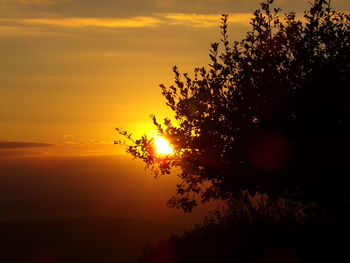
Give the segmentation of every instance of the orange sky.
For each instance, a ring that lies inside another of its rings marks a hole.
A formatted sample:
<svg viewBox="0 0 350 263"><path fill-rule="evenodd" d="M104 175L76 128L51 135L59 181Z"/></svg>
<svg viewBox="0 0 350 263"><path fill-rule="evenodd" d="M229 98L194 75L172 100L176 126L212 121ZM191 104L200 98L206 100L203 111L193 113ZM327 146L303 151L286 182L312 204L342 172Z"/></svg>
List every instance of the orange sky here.
<svg viewBox="0 0 350 263"><path fill-rule="evenodd" d="M160 93L159 83L169 84L173 82L172 66L177 65L181 72L191 72L194 67L209 64L208 53L210 43L219 40L219 18L221 13L230 13L230 39L240 39L248 29L249 16L258 6L259 0L57 0L0 0L0 203L9 209L0 213L0 219L29 218L39 216L58 217L71 216L72 208L76 216L113 216L136 217L180 224L189 224L205 214L209 207L203 207L189 217L178 210L165 208L166 201L175 191L176 180L174 176L166 176L155 181L150 174L145 172L141 161L131 161L129 156L109 155L123 153L123 148L113 145L116 135L114 128L119 127L128 129L137 135L152 132L153 126L148 115L153 114L159 117L171 116ZM309 5L306 0L277 0L276 5L285 11L294 10L300 14ZM333 0L334 7L339 10L350 11L349 0ZM74 203L66 208L66 200ZM53 207L50 211L41 207ZM55 207L54 200L59 202Z"/></svg>
<svg viewBox="0 0 350 263"><path fill-rule="evenodd" d="M138 134L146 133L153 127L149 118L150 113L162 117L170 115L161 96L158 84L172 82L172 65L178 65L181 71L191 72L194 67L208 64L209 43L219 40L219 13L231 13L230 35L232 39L239 39L247 29L250 15L258 5L259 1L254 0L119 0L0 0L0 141L37 142L54 144L55 146L35 148L36 153L72 155L101 155L119 152L122 150L111 145L115 137L114 127L126 128ZM276 6L282 7L284 11L293 10L299 12L309 5L306 0L276 0ZM334 7L340 10L350 10L350 2L346 0L333 0ZM10 154L15 153L12 147ZM3 148L2 153L8 150Z"/></svg>

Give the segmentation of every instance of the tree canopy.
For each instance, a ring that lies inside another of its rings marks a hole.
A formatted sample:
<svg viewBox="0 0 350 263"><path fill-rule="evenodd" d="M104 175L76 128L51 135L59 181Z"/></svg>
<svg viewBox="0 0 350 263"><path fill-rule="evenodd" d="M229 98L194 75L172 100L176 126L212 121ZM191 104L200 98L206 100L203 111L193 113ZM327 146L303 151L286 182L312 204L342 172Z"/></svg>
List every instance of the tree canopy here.
<svg viewBox="0 0 350 263"><path fill-rule="evenodd" d="M174 66L175 83L171 86L160 85L167 104L175 114L175 121L166 118L162 123L153 116L153 121L159 132L174 146L174 155L158 158L152 146L153 138L144 137L134 140L127 131L117 129L120 134L126 136L132 143L126 150L135 158L143 160L148 168L152 169L157 176L176 172L182 181L177 187L177 193L169 201L169 205L189 212L199 201L204 202L215 199L243 198L247 192L251 195L259 193L266 194L271 198L285 198L305 202L314 202L328 208L341 208L349 204L350 187L347 178L350 174L350 107L349 103L350 59L350 15L332 10L329 0L316 0L299 20L293 11L280 17L281 9L272 8L273 0L261 2L261 8L255 11L250 23L251 27L242 40L230 43L228 33L228 15L224 14L221 19L221 43L212 43L209 55L211 61L208 67L195 68L193 77L186 73L182 74Z"/></svg>

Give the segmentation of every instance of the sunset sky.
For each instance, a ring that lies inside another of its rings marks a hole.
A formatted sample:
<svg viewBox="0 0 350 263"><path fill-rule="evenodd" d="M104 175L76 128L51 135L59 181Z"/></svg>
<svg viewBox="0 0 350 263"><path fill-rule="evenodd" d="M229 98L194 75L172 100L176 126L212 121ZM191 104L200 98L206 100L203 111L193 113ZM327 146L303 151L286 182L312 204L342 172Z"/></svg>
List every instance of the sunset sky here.
<svg viewBox="0 0 350 263"><path fill-rule="evenodd" d="M239 39L247 31L250 15L258 6L260 0L100 0L0 0L0 141L47 143L53 146L29 144L24 147L6 147L0 143L0 152L9 151L13 155L16 148L30 150L38 153L72 155L101 155L122 152L120 148L111 145L115 137L114 127L126 128L137 134L147 133L152 127L149 115L154 114L160 117L170 116L157 85L161 83L169 84L173 81L172 66L177 64L181 71L191 72L194 67L207 64L210 43L219 39L219 17L221 13L230 13L230 39ZM275 3L285 11L293 10L300 12L309 6L306 0L280 0ZM346 0L333 0L333 6L339 10L350 10L350 2Z"/></svg>
<svg viewBox="0 0 350 263"><path fill-rule="evenodd" d="M149 117L153 113L160 118L171 115L160 93L159 83L171 84L173 80L172 67L177 64L181 72L192 72L193 68L209 64L208 54L210 43L220 40L220 13L229 13L229 32L231 40L239 40L249 28L250 15L259 5L260 0L40 0L0 0L0 201L9 200L118 200L123 202L132 200L165 204L171 192L175 191L174 178L157 181L145 176L141 162L132 162L129 157L116 154L123 153L123 148L112 144L116 138L115 127L125 128L137 135L152 132L153 126ZM295 10L299 15L311 5L305 0L277 0L274 7L281 7L284 12ZM335 10L350 11L350 0L332 0Z"/></svg>

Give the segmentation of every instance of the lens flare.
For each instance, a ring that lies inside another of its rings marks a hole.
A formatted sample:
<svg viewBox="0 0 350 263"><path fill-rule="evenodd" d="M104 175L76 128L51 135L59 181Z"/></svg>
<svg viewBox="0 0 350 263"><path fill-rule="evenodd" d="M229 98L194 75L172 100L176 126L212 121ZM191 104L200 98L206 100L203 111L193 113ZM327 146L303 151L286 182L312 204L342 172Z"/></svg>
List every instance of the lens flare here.
<svg viewBox="0 0 350 263"><path fill-rule="evenodd" d="M173 149L172 147L167 140L162 137L156 137L154 141L155 151L157 154L162 155L172 155L173 153Z"/></svg>

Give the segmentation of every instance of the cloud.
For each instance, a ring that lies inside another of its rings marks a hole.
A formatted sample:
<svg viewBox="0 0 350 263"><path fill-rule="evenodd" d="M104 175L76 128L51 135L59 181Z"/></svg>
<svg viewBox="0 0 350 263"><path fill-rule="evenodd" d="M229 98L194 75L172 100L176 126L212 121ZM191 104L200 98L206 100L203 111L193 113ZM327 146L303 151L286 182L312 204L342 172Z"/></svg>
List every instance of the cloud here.
<svg viewBox="0 0 350 263"><path fill-rule="evenodd" d="M166 14L160 14L153 16L145 16L126 18L47 18L39 18L17 19L12 19L4 18L0 19L0 23L4 23L7 27L14 26L31 26L71 28L97 27L100 28L130 28L153 27L161 25L181 25L204 28L213 27L217 27L220 22L220 14L196 14L174 13L170 13ZM248 25L250 19L252 15L248 13L241 13L237 14L231 14L229 22Z"/></svg>
<svg viewBox="0 0 350 263"><path fill-rule="evenodd" d="M26 142L8 141L0 141L0 149L13 149L30 148L45 147L49 147L54 146L54 144L46 143L30 142Z"/></svg>
<svg viewBox="0 0 350 263"><path fill-rule="evenodd" d="M4 149L0 148L0 160L12 157L29 156L35 156L42 155L42 153L38 151L32 150L28 150L16 149Z"/></svg>
<svg viewBox="0 0 350 263"><path fill-rule="evenodd" d="M221 14L193 14L177 13L172 14L167 14L161 15L166 18L170 24L177 25L186 25L190 26L204 28L211 27L215 27L219 26ZM247 25L252 17L252 14L248 13L237 13L235 14L230 14L229 22L233 23L237 23Z"/></svg>
<svg viewBox="0 0 350 263"><path fill-rule="evenodd" d="M175 25L188 25L196 27L208 27L217 26L220 20L219 21L220 17L219 15L213 15L193 14L186 14L177 13L173 14L168 14L162 15L167 19L168 19L170 24Z"/></svg>
<svg viewBox="0 0 350 263"><path fill-rule="evenodd" d="M235 3L250 2L257 3L260 1L254 0L193 0L196 1L207 3ZM280 1L282 0L278 0Z"/></svg>
<svg viewBox="0 0 350 263"><path fill-rule="evenodd" d="M136 17L132 18L42 18L20 19L0 19L0 22L6 23L17 24L32 26L51 26L71 28L94 27L117 28L130 28L149 27L153 27L161 23L159 19L152 17Z"/></svg>

